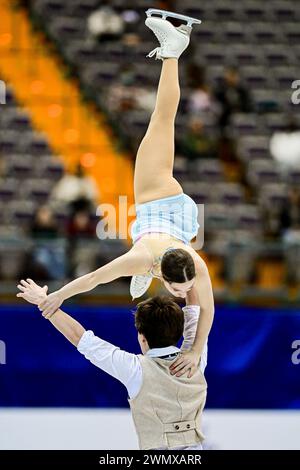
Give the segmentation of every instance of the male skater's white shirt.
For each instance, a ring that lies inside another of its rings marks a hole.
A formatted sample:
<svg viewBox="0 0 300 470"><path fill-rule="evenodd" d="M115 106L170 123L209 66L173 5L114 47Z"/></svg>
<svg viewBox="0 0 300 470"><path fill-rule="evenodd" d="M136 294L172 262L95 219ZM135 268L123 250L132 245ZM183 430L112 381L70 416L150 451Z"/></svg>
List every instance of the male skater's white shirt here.
<svg viewBox="0 0 300 470"><path fill-rule="evenodd" d="M129 397L132 399L136 397L141 388L143 379L142 376L142 368L137 355L129 353L110 343L94 335L93 331L86 331L81 338L77 347L78 351L84 355L90 362L118 380L126 386ZM174 360L174 354L190 349L194 341L200 312L200 306L196 305L183 306L184 318L184 323L183 342L180 349L174 346L151 349L147 351L146 355L150 357L161 357L171 355L170 360ZM199 366L203 374L207 363L207 344L206 342ZM201 449L201 446L192 447Z"/></svg>

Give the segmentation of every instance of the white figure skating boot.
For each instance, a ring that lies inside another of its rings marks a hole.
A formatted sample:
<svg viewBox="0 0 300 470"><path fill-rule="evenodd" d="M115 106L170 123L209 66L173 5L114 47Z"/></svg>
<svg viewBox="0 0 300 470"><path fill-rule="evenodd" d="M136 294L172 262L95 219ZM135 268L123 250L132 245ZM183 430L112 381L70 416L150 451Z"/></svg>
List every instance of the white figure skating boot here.
<svg viewBox="0 0 300 470"><path fill-rule="evenodd" d="M149 53L147 57L152 57L155 55L157 59L174 58L178 59L183 52L188 46L190 39L190 34L192 30L192 24L197 23L201 23L201 21L193 18L162 10L150 9L146 11L147 17L145 23L154 33L160 43L160 47L158 47ZM177 27L176 27L166 20L167 17L173 17L187 22ZM152 16L152 14L159 14L161 17Z"/></svg>
<svg viewBox="0 0 300 470"><path fill-rule="evenodd" d="M147 291L151 284L153 278L150 274L148 275L141 275L133 276L131 280L130 289L130 293L132 297L132 301L133 300L142 296Z"/></svg>

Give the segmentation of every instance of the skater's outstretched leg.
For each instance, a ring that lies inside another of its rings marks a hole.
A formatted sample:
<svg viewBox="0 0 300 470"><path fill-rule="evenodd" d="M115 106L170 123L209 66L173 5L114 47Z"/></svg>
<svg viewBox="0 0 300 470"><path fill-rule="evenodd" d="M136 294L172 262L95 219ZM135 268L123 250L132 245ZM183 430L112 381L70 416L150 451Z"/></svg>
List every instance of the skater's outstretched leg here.
<svg viewBox="0 0 300 470"><path fill-rule="evenodd" d="M181 186L173 177L173 170L175 146L175 119L180 97L180 92L178 80L178 61L175 59L166 59L163 63L155 108L151 118L147 132L140 145L137 155L135 167L134 189L135 195L135 202L139 204L153 200L178 194L182 192Z"/></svg>
<svg viewBox="0 0 300 470"><path fill-rule="evenodd" d="M160 46L150 53L150 56L156 54L157 58L163 60L162 69L158 89L156 103L147 132L140 145L136 158L134 183L135 201L138 204L182 193L182 188L178 182L173 176L173 171L175 144L174 125L180 97L180 91L178 73L178 58L187 47L189 43L191 28L183 25L177 29L169 21L152 17L146 19L146 24L154 33L160 41Z"/></svg>

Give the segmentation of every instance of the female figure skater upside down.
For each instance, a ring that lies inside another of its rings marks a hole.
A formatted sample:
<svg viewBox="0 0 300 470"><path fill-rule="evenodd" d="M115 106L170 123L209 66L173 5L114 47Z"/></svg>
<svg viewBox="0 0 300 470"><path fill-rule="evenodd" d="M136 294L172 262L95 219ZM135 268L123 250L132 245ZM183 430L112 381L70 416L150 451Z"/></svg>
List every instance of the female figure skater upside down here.
<svg viewBox="0 0 300 470"><path fill-rule="evenodd" d="M171 373L181 376L189 369L189 376L193 375L196 370L213 321L214 307L212 288L207 267L204 261L190 245L190 241L196 236L198 230L197 207L193 200L186 195L179 183L173 176L174 149L174 125L180 97L180 90L178 72L178 60L183 51L188 47L191 31L191 20L177 28L164 18L149 16L144 23L154 32L161 45L148 54L162 60L162 68L159 83L155 108L146 133L139 147L136 159L134 179L134 191L137 217L132 227L133 246L128 252L96 270L73 281L51 294L39 306L46 318L51 317L65 300L73 296L90 290L101 284L108 283L122 276L133 276L131 283L131 293L134 298L139 297L146 292L154 276L159 278L169 292L175 296L184 298L190 289L196 289L200 305L200 315L195 340L191 350L182 354L172 366ZM25 285L21 280L20 288L25 292Z"/></svg>

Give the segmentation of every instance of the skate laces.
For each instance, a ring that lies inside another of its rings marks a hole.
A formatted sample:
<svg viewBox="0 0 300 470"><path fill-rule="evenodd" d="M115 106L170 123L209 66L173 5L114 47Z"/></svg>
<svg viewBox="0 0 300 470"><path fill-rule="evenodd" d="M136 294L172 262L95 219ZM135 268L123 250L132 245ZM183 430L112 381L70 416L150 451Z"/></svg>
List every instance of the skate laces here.
<svg viewBox="0 0 300 470"><path fill-rule="evenodd" d="M159 56L161 52L161 47L156 47L155 49L150 52L147 56L147 57L151 58L155 55L156 55L156 59L160 57Z"/></svg>
<svg viewBox="0 0 300 470"><path fill-rule="evenodd" d="M154 29L152 30L160 43L160 47L157 47L148 54L147 57L151 58L152 57L155 55L156 55L156 59L159 59L163 48L165 44L167 39L167 35L158 30L154 30Z"/></svg>

